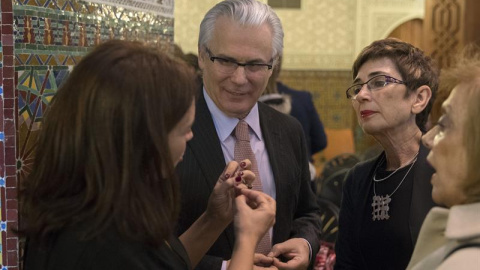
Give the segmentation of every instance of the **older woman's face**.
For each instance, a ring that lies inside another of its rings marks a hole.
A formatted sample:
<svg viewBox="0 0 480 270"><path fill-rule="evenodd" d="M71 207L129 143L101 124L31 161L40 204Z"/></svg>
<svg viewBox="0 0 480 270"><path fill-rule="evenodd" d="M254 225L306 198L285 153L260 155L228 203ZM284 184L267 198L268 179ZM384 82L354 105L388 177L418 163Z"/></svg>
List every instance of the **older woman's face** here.
<svg viewBox="0 0 480 270"><path fill-rule="evenodd" d="M356 113L359 124L366 133L372 135L380 134L390 132L397 134L406 130L411 125L415 125L415 114L412 113L412 105L415 99L415 95L411 95L405 99L407 89L404 84L390 83L371 92L367 87L367 85L363 85L355 100L352 100L352 104ZM361 66L353 84L364 83L373 77L380 75L386 75L399 80L404 80L394 65L393 61L386 57L381 59L370 60L366 62Z"/></svg>
<svg viewBox="0 0 480 270"><path fill-rule="evenodd" d="M466 160L467 162L466 148L463 142L464 127L467 116L465 105L467 96L462 94L457 89L463 85L458 85L452 92L447 100L443 103L442 107L443 113L437 125L424 135L422 139L424 144L431 150L427 158L427 160L437 172L433 174L431 181L433 187L432 194L433 200L437 203L450 207L454 205L461 204L465 201L466 197L461 186L462 182L467 178L467 169Z"/></svg>

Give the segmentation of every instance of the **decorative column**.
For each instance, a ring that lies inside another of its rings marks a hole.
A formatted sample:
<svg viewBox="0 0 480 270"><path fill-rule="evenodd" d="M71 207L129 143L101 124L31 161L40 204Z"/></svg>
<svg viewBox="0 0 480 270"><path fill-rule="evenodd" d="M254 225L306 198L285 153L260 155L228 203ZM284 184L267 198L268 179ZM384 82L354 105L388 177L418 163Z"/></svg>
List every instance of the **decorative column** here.
<svg viewBox="0 0 480 270"><path fill-rule="evenodd" d="M14 55L14 38L13 1L6 1L2 0L0 8L0 34L1 38L0 47L0 202L1 206L0 223L0 232L1 236L0 245L0 266L2 270L7 269L15 270L19 269L18 264L18 238L11 229L17 227L18 206L17 197L16 154L15 106L16 101L15 96L15 78Z"/></svg>
<svg viewBox="0 0 480 270"><path fill-rule="evenodd" d="M466 45L470 43L475 43L480 45L480 37L479 33L480 25L480 1L476 0L426 0L424 27L424 39L425 51L436 60L440 68L448 67L451 63L452 57Z"/></svg>

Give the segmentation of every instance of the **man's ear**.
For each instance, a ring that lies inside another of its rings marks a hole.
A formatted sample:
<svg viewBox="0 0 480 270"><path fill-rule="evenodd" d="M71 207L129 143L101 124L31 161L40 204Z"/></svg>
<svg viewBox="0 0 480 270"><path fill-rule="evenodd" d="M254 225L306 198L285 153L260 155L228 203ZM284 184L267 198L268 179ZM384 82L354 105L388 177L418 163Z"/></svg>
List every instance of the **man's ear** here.
<svg viewBox="0 0 480 270"><path fill-rule="evenodd" d="M412 105L412 113L417 114L418 114L424 110L428 104L428 103L432 96L432 91L430 87L426 85L423 85L418 88L417 89L414 94L415 96L415 100L413 104Z"/></svg>
<svg viewBox="0 0 480 270"><path fill-rule="evenodd" d="M204 71L204 67L205 63L204 60L205 54L204 56L205 50L203 50L199 48L198 51L198 63L200 70Z"/></svg>

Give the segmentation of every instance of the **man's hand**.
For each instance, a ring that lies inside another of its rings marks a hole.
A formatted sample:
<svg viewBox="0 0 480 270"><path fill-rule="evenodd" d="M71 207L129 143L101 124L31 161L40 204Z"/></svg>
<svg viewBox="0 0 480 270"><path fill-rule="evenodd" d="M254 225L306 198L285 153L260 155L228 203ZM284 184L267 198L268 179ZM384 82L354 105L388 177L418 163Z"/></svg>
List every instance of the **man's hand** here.
<svg viewBox="0 0 480 270"><path fill-rule="evenodd" d="M265 269L277 269L277 267L273 266L273 257L269 257L263 254L257 253L255 253L254 258L254 268L252 268L256 270Z"/></svg>
<svg viewBox="0 0 480 270"><path fill-rule="evenodd" d="M305 239L297 238L293 238L281 243L277 244L272 247L272 251L268 255L268 257L274 257L273 265L279 269L284 269L288 270L292 269L307 269L309 264L309 260L310 250L309 246ZM288 261L283 262L277 257L282 256Z"/></svg>

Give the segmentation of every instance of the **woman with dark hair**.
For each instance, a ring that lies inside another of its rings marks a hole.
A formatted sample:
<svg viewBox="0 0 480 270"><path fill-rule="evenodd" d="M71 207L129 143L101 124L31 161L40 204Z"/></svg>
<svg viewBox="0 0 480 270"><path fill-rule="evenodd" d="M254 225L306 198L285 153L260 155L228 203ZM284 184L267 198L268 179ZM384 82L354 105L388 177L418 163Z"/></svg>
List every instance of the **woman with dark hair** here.
<svg viewBox="0 0 480 270"><path fill-rule="evenodd" d="M425 123L431 107L432 99L438 89L438 75L430 59L422 51L408 43L395 39L382 39L374 42L362 50L353 65L353 84L346 90L346 95L351 101L361 127L366 134L373 136L384 150L380 155L370 160L358 164L349 171L344 185L339 220L339 230L335 248L337 257L335 269L405 269L412 253L422 223L427 213L435 205L430 196L432 188L429 180L434 170L425 162L428 151L421 143L421 138L425 128Z"/></svg>
<svg viewBox="0 0 480 270"><path fill-rule="evenodd" d="M196 264L228 224L234 220L237 237L234 256L230 265L234 269L252 268L255 245L274 222L275 201L266 195L246 188L255 178L250 169L250 161L229 163L216 183L206 211L178 240L171 235L179 212L179 192L174 168L181 159L188 140L192 138L191 126L194 120L196 84L193 72L183 63L178 62L155 49L137 42L109 41L99 46L81 60L52 101L45 119L36 151L36 157L32 172L23 184L20 196L22 209L22 225L19 231L27 239L24 262L25 270L44 269L189 269Z"/></svg>

